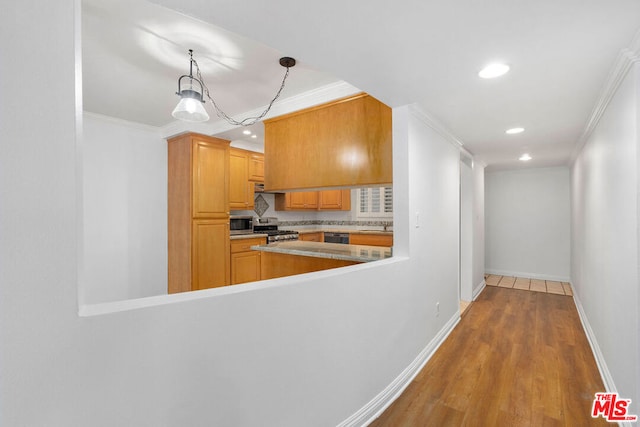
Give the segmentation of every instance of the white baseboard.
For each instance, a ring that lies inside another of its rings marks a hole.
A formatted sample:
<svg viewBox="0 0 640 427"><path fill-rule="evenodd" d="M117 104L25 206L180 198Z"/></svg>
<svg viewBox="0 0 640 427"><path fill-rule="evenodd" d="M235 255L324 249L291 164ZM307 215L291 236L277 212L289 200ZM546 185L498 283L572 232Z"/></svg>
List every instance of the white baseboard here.
<svg viewBox="0 0 640 427"><path fill-rule="evenodd" d="M584 330L593 353L605 387L607 392L616 392L615 384L606 364L604 357L600 349L593 331L590 325L578 296L574 293L573 299L577 309Z"/></svg>
<svg viewBox="0 0 640 427"><path fill-rule="evenodd" d="M460 319L460 312L458 311L453 316L401 374L396 378L380 393L354 414L339 424L338 427L344 427L367 426L377 418L397 399L413 380L458 323Z"/></svg>
<svg viewBox="0 0 640 427"><path fill-rule="evenodd" d="M472 300L475 301L485 288L486 286L486 281L484 280L482 280L482 282L476 286L473 290L472 296Z"/></svg>
<svg viewBox="0 0 640 427"><path fill-rule="evenodd" d="M611 393L618 393L615 384L599 346L595 335L590 325L583 307L575 291L574 291L573 299L577 309L579 316L581 322L593 354L605 388L603 391ZM631 427L636 423L625 422L621 422L617 425L627 427ZM572 289L575 289L572 284Z"/></svg>
<svg viewBox="0 0 640 427"><path fill-rule="evenodd" d="M527 272L522 272L506 270L492 269L485 269L485 273L495 275L507 276L527 278L531 279L546 280L564 282L570 282L570 278L565 276L560 276L543 274Z"/></svg>

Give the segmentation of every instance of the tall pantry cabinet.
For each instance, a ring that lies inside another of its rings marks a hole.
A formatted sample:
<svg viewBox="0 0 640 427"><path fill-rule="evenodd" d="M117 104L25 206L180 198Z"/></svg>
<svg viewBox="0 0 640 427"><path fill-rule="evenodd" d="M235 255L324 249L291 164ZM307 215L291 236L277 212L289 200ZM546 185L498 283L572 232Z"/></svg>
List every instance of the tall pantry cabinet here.
<svg viewBox="0 0 640 427"><path fill-rule="evenodd" d="M223 286L230 284L229 258L230 254L229 223L229 141L199 134L187 133L168 139L168 293L174 293Z"/></svg>

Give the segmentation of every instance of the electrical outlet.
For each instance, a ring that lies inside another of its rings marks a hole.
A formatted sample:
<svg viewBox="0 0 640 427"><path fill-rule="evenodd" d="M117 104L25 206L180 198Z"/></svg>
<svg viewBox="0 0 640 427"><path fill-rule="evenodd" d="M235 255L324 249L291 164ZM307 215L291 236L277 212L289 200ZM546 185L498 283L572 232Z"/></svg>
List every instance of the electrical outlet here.
<svg viewBox="0 0 640 427"><path fill-rule="evenodd" d="M419 228L420 226L420 213L421 212L417 211L415 213L415 228Z"/></svg>
<svg viewBox="0 0 640 427"><path fill-rule="evenodd" d="M439 302L436 302L436 317L439 317L440 307Z"/></svg>

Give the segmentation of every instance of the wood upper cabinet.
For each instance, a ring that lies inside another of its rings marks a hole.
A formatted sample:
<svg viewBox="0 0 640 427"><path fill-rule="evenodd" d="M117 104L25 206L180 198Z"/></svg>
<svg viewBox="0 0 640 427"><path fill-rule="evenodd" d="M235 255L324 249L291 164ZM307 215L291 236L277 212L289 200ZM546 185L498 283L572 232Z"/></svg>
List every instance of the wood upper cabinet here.
<svg viewBox="0 0 640 427"><path fill-rule="evenodd" d="M367 94L360 94L264 121L265 127L265 191L279 191L328 187L363 187L392 184L392 113L390 108Z"/></svg>
<svg viewBox="0 0 640 427"><path fill-rule="evenodd" d="M219 144L195 138L192 145L193 166L192 170L193 194L192 216L202 218L225 217L229 215L228 175L229 171L226 159L228 155L228 147L225 143Z"/></svg>
<svg viewBox="0 0 640 427"><path fill-rule="evenodd" d="M168 139L168 292L173 293L201 289L229 284L229 141L198 134L187 133Z"/></svg>
<svg viewBox="0 0 640 427"><path fill-rule="evenodd" d="M350 190L324 190L320 191L280 193L275 195L275 210L351 210L350 195Z"/></svg>
<svg viewBox="0 0 640 427"><path fill-rule="evenodd" d="M350 190L325 190L319 192L319 210L347 210L347 211L351 209L351 194Z"/></svg>
<svg viewBox="0 0 640 427"><path fill-rule="evenodd" d="M230 209L235 209L246 210L254 208L254 190L255 186L254 182L249 181L249 161L250 155L248 151L231 148L229 152L230 177L229 180L229 197Z"/></svg>
<svg viewBox="0 0 640 427"><path fill-rule="evenodd" d="M251 152L249 155L249 171L248 180L255 182L264 182L264 155L261 153Z"/></svg>
<svg viewBox="0 0 640 427"><path fill-rule="evenodd" d="M280 193L275 195L275 210L318 210L318 192L314 191L310 192L296 192L281 194Z"/></svg>
<svg viewBox="0 0 640 427"><path fill-rule="evenodd" d="M316 210L318 207L318 192L295 192L286 194L285 197L288 196L288 207L291 209L309 209Z"/></svg>

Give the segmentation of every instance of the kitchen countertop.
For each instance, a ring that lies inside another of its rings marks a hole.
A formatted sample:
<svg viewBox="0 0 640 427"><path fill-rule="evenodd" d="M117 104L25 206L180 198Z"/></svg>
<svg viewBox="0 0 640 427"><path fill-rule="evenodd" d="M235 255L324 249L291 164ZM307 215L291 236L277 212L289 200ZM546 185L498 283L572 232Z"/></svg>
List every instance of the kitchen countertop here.
<svg viewBox="0 0 640 427"><path fill-rule="evenodd" d="M372 234L389 235L393 235L393 231L375 230L368 230L346 229L298 229L286 227L282 229L288 229L296 231L300 234L304 234L322 232L337 233L360 234Z"/></svg>
<svg viewBox="0 0 640 427"><path fill-rule="evenodd" d="M260 238L269 236L267 234L259 233L248 233L246 234L240 234L232 235L230 236L230 240L238 240L243 239Z"/></svg>
<svg viewBox="0 0 640 427"><path fill-rule="evenodd" d="M283 228L283 230L291 230L296 231L300 234L305 234L321 232L338 233L361 234L370 234L389 235L393 235L393 231L373 230L364 230L342 229L297 229L289 227ZM230 235L231 240L247 239L254 238L267 237L267 234L259 233L249 233L245 234Z"/></svg>
<svg viewBox="0 0 640 427"><path fill-rule="evenodd" d="M313 257L334 259L359 262L369 262L376 261L392 257L392 249L385 247L358 245L303 241L298 240L296 241L290 241L280 242L264 245L251 246L251 249L261 251Z"/></svg>

